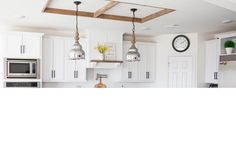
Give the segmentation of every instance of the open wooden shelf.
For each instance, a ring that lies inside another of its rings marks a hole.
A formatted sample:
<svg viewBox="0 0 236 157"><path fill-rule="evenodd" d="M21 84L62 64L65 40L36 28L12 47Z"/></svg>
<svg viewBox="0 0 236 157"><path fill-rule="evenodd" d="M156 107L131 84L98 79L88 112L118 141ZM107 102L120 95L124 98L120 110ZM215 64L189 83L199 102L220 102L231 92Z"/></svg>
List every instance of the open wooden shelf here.
<svg viewBox="0 0 236 157"><path fill-rule="evenodd" d="M91 60L91 62L100 63L120 63L120 64L124 62L122 61L108 60Z"/></svg>
<svg viewBox="0 0 236 157"><path fill-rule="evenodd" d="M221 63L223 61L236 61L236 53L232 53L234 54L220 54L220 59Z"/></svg>

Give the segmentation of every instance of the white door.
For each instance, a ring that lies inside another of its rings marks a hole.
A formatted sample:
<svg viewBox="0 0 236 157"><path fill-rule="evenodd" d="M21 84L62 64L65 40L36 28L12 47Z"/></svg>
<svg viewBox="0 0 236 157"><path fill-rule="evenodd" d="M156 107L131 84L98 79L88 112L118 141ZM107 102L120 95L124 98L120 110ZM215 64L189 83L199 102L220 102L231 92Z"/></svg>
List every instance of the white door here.
<svg viewBox="0 0 236 157"><path fill-rule="evenodd" d="M22 46L23 45L22 38L22 33L8 33L7 38L7 51L4 56L10 58L23 58L23 54L22 51L23 53Z"/></svg>
<svg viewBox="0 0 236 157"><path fill-rule="evenodd" d="M193 87L193 68L192 57L170 57L169 60L169 88L189 88Z"/></svg>
<svg viewBox="0 0 236 157"><path fill-rule="evenodd" d="M29 34L23 34L23 56L26 58L40 58L41 56L41 37L37 35Z"/></svg>
<svg viewBox="0 0 236 157"><path fill-rule="evenodd" d="M217 84L218 82L218 78L219 64L219 51L220 53L219 47L220 43L219 39L214 40L208 41L206 43L206 67L205 82L208 83L212 83Z"/></svg>

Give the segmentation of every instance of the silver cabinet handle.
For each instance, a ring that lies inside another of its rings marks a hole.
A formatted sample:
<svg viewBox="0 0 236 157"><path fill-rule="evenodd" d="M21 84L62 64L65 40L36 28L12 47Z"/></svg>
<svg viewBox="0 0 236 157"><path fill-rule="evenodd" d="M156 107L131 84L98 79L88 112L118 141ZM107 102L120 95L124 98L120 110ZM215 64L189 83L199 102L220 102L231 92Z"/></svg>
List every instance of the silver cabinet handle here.
<svg viewBox="0 0 236 157"><path fill-rule="evenodd" d="M150 79L150 72L146 72L146 79Z"/></svg>
<svg viewBox="0 0 236 157"><path fill-rule="evenodd" d="M78 78L78 71L74 71L74 78Z"/></svg>
<svg viewBox="0 0 236 157"><path fill-rule="evenodd" d="M128 79L132 79L132 72L128 72Z"/></svg>
<svg viewBox="0 0 236 157"><path fill-rule="evenodd" d="M23 54L25 54L25 45L22 45L23 49L22 52L23 50Z"/></svg>
<svg viewBox="0 0 236 157"><path fill-rule="evenodd" d="M55 71L51 70L51 78L54 78L54 72Z"/></svg>
<svg viewBox="0 0 236 157"><path fill-rule="evenodd" d="M218 72L215 72L214 75L214 79L217 80L218 80Z"/></svg>
<svg viewBox="0 0 236 157"><path fill-rule="evenodd" d="M20 46L20 54L24 53L23 52L23 48L21 44Z"/></svg>

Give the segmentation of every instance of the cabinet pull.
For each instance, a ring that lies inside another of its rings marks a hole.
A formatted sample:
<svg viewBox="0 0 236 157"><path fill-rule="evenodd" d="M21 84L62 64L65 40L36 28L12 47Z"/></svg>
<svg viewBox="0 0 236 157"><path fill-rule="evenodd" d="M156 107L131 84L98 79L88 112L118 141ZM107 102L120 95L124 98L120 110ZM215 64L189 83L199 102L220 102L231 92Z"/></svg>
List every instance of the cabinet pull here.
<svg viewBox="0 0 236 157"><path fill-rule="evenodd" d="M75 78L78 78L78 71L75 71Z"/></svg>
<svg viewBox="0 0 236 157"><path fill-rule="evenodd" d="M150 72L146 72L146 79L150 79Z"/></svg>
<svg viewBox="0 0 236 157"><path fill-rule="evenodd" d="M54 72L55 71L51 70L51 78L54 78Z"/></svg>
<svg viewBox="0 0 236 157"><path fill-rule="evenodd" d="M132 72L128 72L128 79L132 79Z"/></svg>
<svg viewBox="0 0 236 157"><path fill-rule="evenodd" d="M74 78L78 78L78 71L74 71Z"/></svg>
<svg viewBox="0 0 236 157"><path fill-rule="evenodd" d="M23 52L23 49L21 44L20 46L20 54L24 53Z"/></svg>
<svg viewBox="0 0 236 157"><path fill-rule="evenodd" d="M218 80L218 72L215 72L214 75L214 79L217 80Z"/></svg>
<svg viewBox="0 0 236 157"><path fill-rule="evenodd" d="M25 45L22 45L22 53L25 54Z"/></svg>

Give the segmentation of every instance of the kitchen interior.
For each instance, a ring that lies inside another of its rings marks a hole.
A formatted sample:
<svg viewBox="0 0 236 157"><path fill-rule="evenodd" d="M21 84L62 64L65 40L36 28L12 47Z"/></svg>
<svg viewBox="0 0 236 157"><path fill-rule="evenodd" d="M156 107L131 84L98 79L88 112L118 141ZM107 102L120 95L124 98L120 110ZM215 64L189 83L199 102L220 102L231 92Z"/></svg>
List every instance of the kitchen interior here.
<svg viewBox="0 0 236 157"><path fill-rule="evenodd" d="M121 1L89 0L85 1L49 0L41 0L37 2L31 2L24 0L18 5L33 6L27 11L22 11L21 7L10 13L8 10L9 17L14 15L13 19L4 16L4 3L7 7L10 2L1 2L1 10L0 60L0 88L7 88L130 88L236 88L236 51L235 47L236 39L236 9L222 5L216 2L208 0L201 0L186 4L190 0L180 0L179 3L171 1L151 1L146 3L142 0L135 2L129 0ZM190 5L201 7L203 11L191 9ZM191 18L190 13L195 17L194 21L188 22ZM226 0L227 4L236 3ZM206 13L210 14L204 17Z"/></svg>

